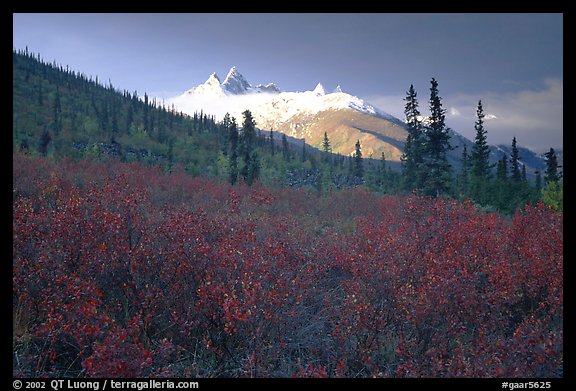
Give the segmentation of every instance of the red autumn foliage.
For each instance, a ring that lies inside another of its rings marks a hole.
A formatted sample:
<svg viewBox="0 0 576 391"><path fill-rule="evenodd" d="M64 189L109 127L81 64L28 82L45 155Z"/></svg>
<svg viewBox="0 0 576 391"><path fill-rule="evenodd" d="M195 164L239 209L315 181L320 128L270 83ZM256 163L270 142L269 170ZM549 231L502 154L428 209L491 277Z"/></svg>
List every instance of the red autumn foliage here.
<svg viewBox="0 0 576 391"><path fill-rule="evenodd" d="M480 211L468 203L414 196L380 196L358 188L319 196L304 190L235 186L134 164L63 161L56 163L44 158L13 155L13 347L15 376L144 377L148 376L301 377L561 377L563 365L563 215L540 204L518 211L512 219Z"/></svg>

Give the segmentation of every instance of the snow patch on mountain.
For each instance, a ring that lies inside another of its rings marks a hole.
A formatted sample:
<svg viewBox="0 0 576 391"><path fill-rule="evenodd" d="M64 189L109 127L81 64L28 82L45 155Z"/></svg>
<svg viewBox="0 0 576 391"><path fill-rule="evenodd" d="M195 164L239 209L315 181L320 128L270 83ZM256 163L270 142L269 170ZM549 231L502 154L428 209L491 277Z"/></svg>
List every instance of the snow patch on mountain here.
<svg viewBox="0 0 576 391"><path fill-rule="evenodd" d="M258 84L255 89L256 89L257 92L279 93L281 92L279 88L273 83L269 83L264 85L262 84Z"/></svg>

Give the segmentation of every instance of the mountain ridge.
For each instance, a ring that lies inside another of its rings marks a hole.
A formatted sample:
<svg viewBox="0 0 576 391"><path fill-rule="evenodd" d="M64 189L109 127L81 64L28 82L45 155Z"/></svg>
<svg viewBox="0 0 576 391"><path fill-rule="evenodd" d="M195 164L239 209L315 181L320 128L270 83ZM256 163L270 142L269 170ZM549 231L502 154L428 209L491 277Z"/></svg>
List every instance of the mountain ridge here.
<svg viewBox="0 0 576 391"><path fill-rule="evenodd" d="M313 89L305 91L282 91L273 83L253 87L234 65L229 71L224 82L214 86L216 78L209 78L206 82L191 89L185 93L169 99L168 103L185 113L189 114L200 109L221 117L227 112L235 118L241 118L244 110L250 110L259 128L266 130L276 130L292 137L304 139L307 143L317 148L321 148L325 131L331 142L333 152L348 155L353 154L355 142L360 139L364 155L379 158L382 152L388 160L399 164L407 134L405 122L379 109L360 98L347 93L338 84L330 93L320 81ZM449 160L454 167L459 167L462 147L466 145L470 152L473 142L452 129L451 143L455 147L449 154ZM543 169L545 163L542 156L524 147L520 162L527 164L528 176L533 176L535 171ZM495 163L506 151L505 147L491 145L491 162ZM212 89L216 89L218 93L208 94Z"/></svg>
<svg viewBox="0 0 576 391"><path fill-rule="evenodd" d="M172 104L179 110L190 115L200 109L221 119L226 112L236 118L241 118L244 110L250 110L258 127L264 130L277 130L292 137L303 138L311 145L320 148L324 131L334 135L333 129L338 128L347 135L350 145L342 145L333 139L333 152L348 155L352 152L356 141L361 138L366 141L363 145L364 150L380 158L381 152L390 153L389 158L398 162L401 154L398 144L402 144L406 137L405 133L387 134L386 130L393 126L402 126L402 121L366 102L360 98L342 91L341 85L337 85L332 92L328 92L320 81L314 89L300 92L282 91L273 83L253 87L239 71L235 65L230 70L224 82L216 86L217 77L210 77L205 83L192 88L178 96L168 99L167 103ZM351 123L352 117L361 122L366 122L366 115L372 117L370 122L378 121L379 125L371 124L368 128L374 133L382 133L383 138L371 137L360 128ZM385 138L394 139L395 146L386 145ZM336 123L331 118L340 118L342 123ZM373 138L378 145L370 145ZM347 112L348 116L342 115L343 110Z"/></svg>

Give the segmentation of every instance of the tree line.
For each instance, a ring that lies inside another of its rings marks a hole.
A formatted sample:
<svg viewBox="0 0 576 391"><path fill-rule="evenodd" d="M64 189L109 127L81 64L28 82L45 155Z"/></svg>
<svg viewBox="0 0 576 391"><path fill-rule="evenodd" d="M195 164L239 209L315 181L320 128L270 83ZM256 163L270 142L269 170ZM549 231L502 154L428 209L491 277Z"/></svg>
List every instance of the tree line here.
<svg viewBox="0 0 576 391"><path fill-rule="evenodd" d="M561 175L553 147L545 154L546 168L543 188L541 174L537 171L534 185L530 184L527 178L526 167L520 160L516 137L512 140L510 156L503 154L496 165L495 177L493 171L495 165L490 162L490 150L487 140L487 131L484 126L485 116L482 101L478 101L476 113L477 119L474 125L476 132L472 151L468 151L465 144L462 151L460 172L454 172L447 158L447 152L454 148L450 143L450 130L445 123L445 114L438 91L438 82L432 77L429 102L430 116L426 117L421 115L416 91L412 84L405 96L405 115L408 134L402 159L402 188L406 191L412 191L434 197L445 195L453 196L462 199L472 199L481 205L488 205L512 213L518 206L561 191ZM561 208L561 203L556 202L555 208Z"/></svg>

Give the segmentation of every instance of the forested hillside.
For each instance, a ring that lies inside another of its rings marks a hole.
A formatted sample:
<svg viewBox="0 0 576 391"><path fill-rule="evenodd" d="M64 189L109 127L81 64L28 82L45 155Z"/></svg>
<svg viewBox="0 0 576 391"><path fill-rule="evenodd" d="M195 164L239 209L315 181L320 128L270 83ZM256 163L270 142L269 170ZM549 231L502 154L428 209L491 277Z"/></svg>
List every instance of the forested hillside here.
<svg viewBox="0 0 576 391"><path fill-rule="evenodd" d="M159 165L169 172L177 163L190 175L226 180L230 177L230 121L216 122L200 110L192 116L187 116L148 98L146 92L141 97L138 92L120 91L110 84L104 86L102 82L54 63L50 64L26 51L13 52L13 149L57 158L64 157L82 158L87 156L99 158L116 158L122 161ZM262 133L256 128L252 147L257 155L260 181L269 185L307 186L319 188L339 188L358 185L359 181L354 179L350 157L326 154L301 142L273 132ZM242 133L244 118L235 118L238 131ZM240 161L240 171L244 162Z"/></svg>
<svg viewBox="0 0 576 391"><path fill-rule="evenodd" d="M13 99L14 103L13 130L14 148L34 151L55 156L69 156L74 157L112 155L127 161L140 161L144 163L159 163L165 166L178 162L184 164L191 173L213 176L216 172L216 154L206 152L220 150L220 142L225 143L225 133L219 132L216 122L201 113L189 119L155 102L150 102L146 94L142 97L138 96L138 92L118 91L111 85L104 87L98 80L54 64L46 64L29 54L15 52L13 56Z"/></svg>

